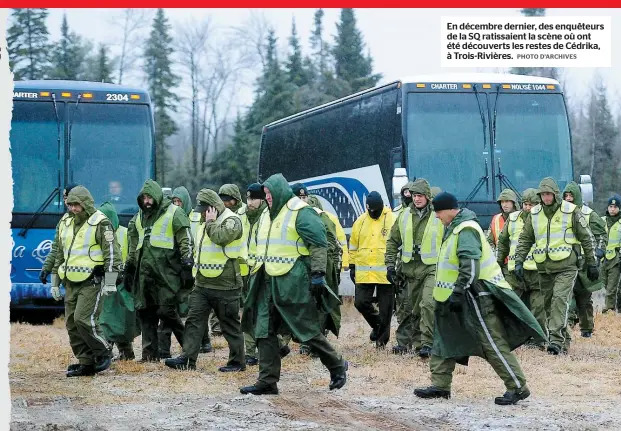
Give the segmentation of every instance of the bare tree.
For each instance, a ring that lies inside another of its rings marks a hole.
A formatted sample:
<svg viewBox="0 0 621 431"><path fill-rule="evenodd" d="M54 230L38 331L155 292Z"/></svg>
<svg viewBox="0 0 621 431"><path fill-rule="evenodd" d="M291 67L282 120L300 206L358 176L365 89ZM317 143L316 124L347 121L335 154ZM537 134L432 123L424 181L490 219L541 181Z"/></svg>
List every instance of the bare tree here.
<svg viewBox="0 0 621 431"><path fill-rule="evenodd" d="M176 41L179 63L183 67L184 74L190 79L191 99L191 135L190 140L191 154L190 167L193 178L196 178L198 170L199 134L199 119L201 88L198 82L202 79L201 70L204 62L209 51L208 42L212 29L211 20L208 18L200 22L193 20L178 26Z"/></svg>
<svg viewBox="0 0 621 431"><path fill-rule="evenodd" d="M262 66L265 67L266 57L266 47L265 43L269 30L271 26L263 11L251 10L249 16L240 26L232 26L233 36L237 39L239 46L249 47L254 58L255 62L260 61Z"/></svg>
<svg viewBox="0 0 621 431"><path fill-rule="evenodd" d="M133 69L136 62L140 55L140 51L143 44L142 42L145 36L141 30L146 28L152 16L152 10L148 9L141 9L125 8L118 14L114 16L109 20L111 25L121 29L121 32L117 39L116 44L120 49L118 64L118 83L121 84L129 71Z"/></svg>

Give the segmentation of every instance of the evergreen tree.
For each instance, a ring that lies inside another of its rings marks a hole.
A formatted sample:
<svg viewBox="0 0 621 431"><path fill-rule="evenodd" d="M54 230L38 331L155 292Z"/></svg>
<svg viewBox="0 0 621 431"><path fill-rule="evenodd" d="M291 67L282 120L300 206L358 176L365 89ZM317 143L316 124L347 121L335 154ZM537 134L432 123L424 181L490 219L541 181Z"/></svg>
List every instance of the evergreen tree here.
<svg viewBox="0 0 621 431"><path fill-rule="evenodd" d="M70 31L66 14L64 14L61 27L61 37L53 51L52 68L50 74L51 79L80 80L83 76L87 55L90 50L90 43L86 42L78 35L74 32Z"/></svg>
<svg viewBox="0 0 621 431"><path fill-rule="evenodd" d="M291 35L289 39L289 44L291 51L289 55L287 65L288 81L300 87L309 83L309 76L308 72L305 68L302 51L297 33L295 18L292 21L292 26Z"/></svg>
<svg viewBox="0 0 621 431"><path fill-rule="evenodd" d="M30 79L44 79L49 68L49 56L50 46L48 42L49 34L45 21L49 13L46 8L29 8L19 9L12 9L11 24L7 31L7 46L9 54L9 65L14 74L14 80Z"/></svg>
<svg viewBox="0 0 621 431"><path fill-rule="evenodd" d="M323 38L323 21L324 13L323 9L318 9L314 15L314 24L310 39L310 44L312 52L312 58L314 67L316 74L320 77L327 73L330 73L329 66L330 49L327 43Z"/></svg>
<svg viewBox="0 0 621 431"><path fill-rule="evenodd" d="M164 186L166 179L165 173L170 161L170 157L168 153L167 138L174 134L178 128L170 115L170 111L176 111L176 104L179 100L173 89L180 83L180 78L173 73L171 56L173 52L172 41L170 34L170 24L164 14L164 10L160 8L157 12L152 25L150 35L145 45L144 55L146 76L150 94L154 109L156 145L156 178Z"/></svg>
<svg viewBox="0 0 621 431"><path fill-rule="evenodd" d="M258 161L258 156L259 148L258 141L250 134L246 131L242 117L238 114L234 127L234 134L232 142L226 149L216 154L212 160L210 178L215 184L234 183L243 191L250 184L256 180L256 169Z"/></svg>
<svg viewBox="0 0 621 431"><path fill-rule="evenodd" d="M94 56L90 57L88 61L89 66L86 74L86 79L91 81L98 82L113 83L114 79L112 76L112 71L114 67L113 61L110 57L109 52L109 48L104 44L100 44L99 48Z"/></svg>
<svg viewBox="0 0 621 431"><path fill-rule="evenodd" d="M349 8L342 8L341 13L340 21L337 25L337 34L335 37L335 45L332 51L334 56L336 77L346 81L350 87L350 92L355 92L372 87L382 78L380 74L372 74L372 60L369 55L365 56L364 51L365 45L361 33L356 27L356 21L353 9Z"/></svg>

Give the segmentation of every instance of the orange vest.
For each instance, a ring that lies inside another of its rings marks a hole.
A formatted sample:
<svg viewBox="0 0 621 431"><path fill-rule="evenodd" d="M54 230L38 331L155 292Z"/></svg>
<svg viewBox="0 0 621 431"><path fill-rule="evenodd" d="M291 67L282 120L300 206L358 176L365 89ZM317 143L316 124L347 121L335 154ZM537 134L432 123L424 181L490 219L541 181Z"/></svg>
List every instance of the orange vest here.
<svg viewBox="0 0 621 431"><path fill-rule="evenodd" d="M502 232L505 222L502 212L493 216L490 226L493 240L495 246L497 246L500 233Z"/></svg>

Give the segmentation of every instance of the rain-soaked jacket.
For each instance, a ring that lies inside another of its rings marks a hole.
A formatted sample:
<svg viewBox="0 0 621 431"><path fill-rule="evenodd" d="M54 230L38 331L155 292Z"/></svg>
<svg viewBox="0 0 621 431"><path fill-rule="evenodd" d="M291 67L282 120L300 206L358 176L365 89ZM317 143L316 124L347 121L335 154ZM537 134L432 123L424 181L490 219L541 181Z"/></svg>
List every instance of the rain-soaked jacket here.
<svg viewBox="0 0 621 431"><path fill-rule="evenodd" d="M573 196L573 202L580 210L589 223L589 227L595 239L595 247L605 251L607 241L607 235L605 223L595 210L590 209L589 207L585 206L582 198L582 194L579 186L576 182L572 181L567 184L564 190L563 195L564 197L567 192Z"/></svg>
<svg viewBox="0 0 621 431"><path fill-rule="evenodd" d="M510 214L502 211L501 202L504 201L512 201L514 204L514 211L518 211L520 207L517 195L512 189L504 189L498 197L497 202L501 208L501 213L495 215L491 221L487 238L488 242L494 250L497 246L498 239ZM498 230L496 232L496 226L498 226Z"/></svg>
<svg viewBox="0 0 621 431"><path fill-rule="evenodd" d="M101 276L103 272L110 273L118 273L122 264L119 245L114 234L114 229L111 221L107 217L98 223L95 232L95 241L101 248L104 262L100 265L101 269ZM74 203L80 204L84 210L81 213L65 218L63 222L68 229L73 225L73 233L76 234L85 223L88 223L88 219L98 211L94 205L94 199L88 190L82 186L77 186L70 191L67 198L67 204ZM60 236L55 237L57 253L52 273L57 274L60 267L65 261L64 250L64 245ZM88 279L84 283L91 283Z"/></svg>
<svg viewBox="0 0 621 431"><path fill-rule="evenodd" d="M325 227L316 211L311 207L305 207L299 210L295 225L298 233L311 255L298 257L292 269L285 275L273 277L267 274L264 266L251 276L249 282L249 290L244 306L242 324L244 332L254 333L256 338L267 338L270 322L270 316L275 310L282 318L282 326L275 331L284 334L291 333L297 341L304 342L320 334L319 317L316 304L311 295L310 288L311 272L326 272L328 246ZM272 197L272 205L269 211L269 220L274 220L280 211L294 195L285 178L279 173L268 178L263 185L270 190Z"/></svg>
<svg viewBox="0 0 621 431"><path fill-rule="evenodd" d="M507 345L513 350L523 344L531 337L544 342L546 338L542 329L532 314L512 289L500 287L488 281L478 279L482 249L481 236L472 228L465 228L459 234L457 242L457 256L459 260L459 275L455 285L468 286L464 290L464 310L460 313L450 312L450 301L436 302L434 333L433 354L442 358L455 358L460 364L467 364L469 356L486 357L476 329L481 327L480 313L485 315L496 310L497 322L502 322ZM444 240L453 234L454 229L462 223L470 220L477 221L476 214L468 209L462 209L444 232Z"/></svg>
<svg viewBox="0 0 621 431"><path fill-rule="evenodd" d="M508 257L510 253L511 243L509 232L509 227L511 222L505 224L499 237L497 248L497 262L503 267L503 271L506 269L505 266L508 261ZM540 200L536 189L530 188L522 192L522 203L531 203L532 205L536 205L540 203ZM522 210L521 209L518 216L525 224L528 219L529 212Z"/></svg>
<svg viewBox="0 0 621 431"><path fill-rule="evenodd" d="M182 201L182 207L184 212L189 216L192 210L192 203L189 192L188 192L187 188L183 186L178 186L180 187L175 188L172 195L171 200L176 197Z"/></svg>
<svg viewBox="0 0 621 431"><path fill-rule="evenodd" d="M155 305L165 305L176 306L178 302L177 296L182 286L181 274L182 270L182 258L190 258L192 254L189 219L182 208L176 207L172 222L174 237L174 248L170 250L151 246L149 238L145 238L141 249L137 250L139 234L135 224L139 216L144 229L152 227L159 218L165 214L172 202L169 197L164 197L161 187L156 181L149 179L145 183L137 198L140 210L128 225L129 249L127 265L135 265L136 269L135 280L132 290L135 296L137 309ZM142 198L145 193L154 198L154 206L148 211L144 209Z"/></svg>
<svg viewBox="0 0 621 431"><path fill-rule="evenodd" d="M594 252L594 239L588 226L588 222L584 217L580 209L576 207L572 214L573 219L572 221L574 236L579 241L582 246L587 265L596 265L596 260ZM532 245L536 243L536 238L532 222L532 213L537 207L537 206L532 209L525 222L524 228L520 236L516 252L516 264L523 263L531 249ZM558 261L553 261L548 258L541 264L537 263L537 268L540 273L547 273L551 274L565 271L578 269L578 260L579 246L576 246L568 258ZM559 188L554 179L547 177L540 182L538 193L539 199L544 192L554 193L555 199L551 205L544 205L541 199L541 204L542 210L549 221L559 209L562 201Z"/></svg>

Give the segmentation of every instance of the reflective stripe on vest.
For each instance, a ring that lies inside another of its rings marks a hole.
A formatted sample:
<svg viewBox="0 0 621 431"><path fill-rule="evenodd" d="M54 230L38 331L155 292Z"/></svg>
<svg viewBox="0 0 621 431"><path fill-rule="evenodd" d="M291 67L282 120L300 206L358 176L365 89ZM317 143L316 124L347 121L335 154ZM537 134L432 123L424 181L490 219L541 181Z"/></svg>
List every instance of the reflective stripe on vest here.
<svg viewBox="0 0 621 431"><path fill-rule="evenodd" d="M584 205L581 208L581 212L585 217L590 229L590 219L594 211L590 208ZM582 255L584 255L584 250L580 244L581 254ZM596 248L595 245L594 243L594 248Z"/></svg>
<svg viewBox="0 0 621 431"><path fill-rule="evenodd" d="M408 206L402 213L401 225L400 226L402 244L401 257L402 261L406 263L410 262L414 254L420 254L422 262L426 265L433 265L437 264L439 246L442 240L444 229L442 223L431 212L426 223L421 245L414 245L414 238L412 214L411 210Z"/></svg>
<svg viewBox="0 0 621 431"><path fill-rule="evenodd" d="M192 210L189 215L191 233L193 238L197 237L196 236L197 231L200 224L201 214L196 212Z"/></svg>
<svg viewBox="0 0 621 431"><path fill-rule="evenodd" d="M251 269L256 265L259 260L260 256L258 256L257 245L258 230L260 225L264 222L266 217L267 217L269 224L269 209L266 207L259 217L259 219L252 225L251 232L248 239L248 264Z"/></svg>
<svg viewBox="0 0 621 431"><path fill-rule="evenodd" d="M127 228L123 226L119 226L116 232L116 234L117 240L121 249L122 255L122 262L125 264L128 253L128 247Z"/></svg>
<svg viewBox="0 0 621 431"><path fill-rule="evenodd" d="M515 257L520 235L524 227L524 221L521 216L523 211L519 211L510 214L508 222L508 231L510 242L510 247L508 259L508 271L514 271L515 267ZM524 269L533 271L537 269L536 264L533 258L533 252L535 248L534 243L524 262Z"/></svg>
<svg viewBox="0 0 621 431"><path fill-rule="evenodd" d="M242 235L242 245L245 249L242 254L247 257L242 261L240 261L240 272L242 276L247 276L249 273L249 265L247 261L249 252L248 249L248 240L250 233L250 224L247 215L247 208L246 204L242 204L236 213L239 217L242 223L243 232Z"/></svg>
<svg viewBox="0 0 621 431"><path fill-rule="evenodd" d="M257 262L253 269L253 273L257 271L264 264L266 271L270 276L280 276L288 273L293 267L295 263L300 256L307 256L310 254L303 241L299 235L295 226L299 210L309 205L297 197L293 197L283 206L274 220L270 221L269 214L259 225L257 239Z"/></svg>
<svg viewBox="0 0 621 431"><path fill-rule="evenodd" d="M608 241L605 255L607 260L613 260L616 256L621 245L621 219L612 225L609 230L608 235Z"/></svg>
<svg viewBox="0 0 621 431"><path fill-rule="evenodd" d="M564 200L558 209L551 219L548 219L543 210L541 204L534 206L531 211L531 219L536 241L533 253L534 260L538 263L543 263L547 257L553 261L559 261L568 258L572 251L572 245L579 244L574 235L573 228L573 212L577 206Z"/></svg>
<svg viewBox="0 0 621 431"><path fill-rule="evenodd" d="M493 241L497 247L498 243L499 236L503 229L504 228L505 220L502 213L498 214L496 214L493 218L491 222L491 229Z"/></svg>
<svg viewBox="0 0 621 431"><path fill-rule="evenodd" d="M140 210L135 223L139 236L138 242L136 250L138 250L142 247L145 237L150 235L149 242L152 247L167 249L174 249L174 240L173 223L174 215L176 210L182 211L183 210L175 205L171 204L168 207L166 212L159 217L151 228L144 229L142 226L142 218L143 212Z"/></svg>
<svg viewBox="0 0 621 431"><path fill-rule="evenodd" d="M459 259L457 255L458 235L465 228L471 228L477 231L481 240L482 250L482 255L480 261L479 279L487 281L499 287L503 288L510 289L509 285L505 280L500 267L497 263L491 248L485 237L483 232L477 222L470 220L458 225L442 244L439 255L436 273L436 282L433 292L433 296L436 301L444 302L449 298L452 293L459 274Z"/></svg>
<svg viewBox="0 0 621 431"><path fill-rule="evenodd" d="M101 247L96 241L96 230L99 223L103 220L108 218L101 211L97 210L79 229L74 237L74 218L67 218L64 223L60 226L64 259L58 270L58 274L61 279L67 279L72 282L82 282L89 278L96 266L103 264L103 255Z"/></svg>
<svg viewBox="0 0 621 431"><path fill-rule="evenodd" d="M246 244L242 242L242 238L233 241L224 247L218 245L211 241L206 232L206 224L202 224L198 230L195 238L195 242L193 275L195 278L199 271L205 277L210 278L214 278L222 274L226 264L229 259L247 258ZM229 209L225 209L222 214L218 217L214 223L221 226L228 218L240 218Z"/></svg>

